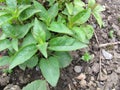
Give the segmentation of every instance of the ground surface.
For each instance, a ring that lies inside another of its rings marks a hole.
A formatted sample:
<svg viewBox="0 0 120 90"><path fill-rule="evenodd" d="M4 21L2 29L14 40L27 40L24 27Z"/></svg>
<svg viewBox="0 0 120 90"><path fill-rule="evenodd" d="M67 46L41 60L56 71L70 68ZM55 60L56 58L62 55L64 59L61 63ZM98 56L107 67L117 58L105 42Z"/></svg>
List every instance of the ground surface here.
<svg viewBox="0 0 120 90"><path fill-rule="evenodd" d="M49 87L51 88L48 90L120 90L120 44L112 45L113 44L112 43L120 41L120 0L96 0L104 6L106 10L103 12L102 17L104 22L104 26L101 30L98 26L93 19L89 22L94 25L95 30L95 34L88 48L80 50L81 51L71 52L73 59L74 59L70 66L62 70L61 71L61 76L59 81L57 87L53 88ZM11 75L7 75L3 73L0 72L0 90L10 90L20 90L19 86L20 87L23 87L27 83L32 81L36 79L42 78L41 74L37 68L36 68L33 70L26 70L24 73L23 71L16 68L12 74ZM81 59L81 57L86 50L88 50L93 57L93 59L89 62L83 62ZM112 38L109 37L109 33L111 29L112 30L114 31L114 37ZM99 45L103 44L107 44L105 43L110 43L111 45L109 46L104 46L100 48L99 49ZM11 88L12 86L12 89L8 89Z"/></svg>

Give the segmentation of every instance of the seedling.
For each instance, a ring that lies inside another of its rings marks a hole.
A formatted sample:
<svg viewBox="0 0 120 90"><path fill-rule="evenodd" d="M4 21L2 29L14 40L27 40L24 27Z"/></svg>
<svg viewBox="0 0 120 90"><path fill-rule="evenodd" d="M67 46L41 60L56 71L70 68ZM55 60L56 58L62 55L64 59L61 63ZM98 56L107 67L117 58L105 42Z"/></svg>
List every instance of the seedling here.
<svg viewBox="0 0 120 90"><path fill-rule="evenodd" d="M110 38L113 38L114 36L114 30L110 30L109 35Z"/></svg>
<svg viewBox="0 0 120 90"><path fill-rule="evenodd" d="M91 60L92 58L92 56L87 52L86 51L82 57L82 60L87 62Z"/></svg>

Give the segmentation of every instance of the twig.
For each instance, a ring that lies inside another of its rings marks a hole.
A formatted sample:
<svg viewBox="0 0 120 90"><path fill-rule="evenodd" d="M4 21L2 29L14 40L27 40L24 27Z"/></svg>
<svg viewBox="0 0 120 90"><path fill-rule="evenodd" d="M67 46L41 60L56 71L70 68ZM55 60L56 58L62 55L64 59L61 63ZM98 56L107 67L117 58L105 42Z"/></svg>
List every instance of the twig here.
<svg viewBox="0 0 120 90"><path fill-rule="evenodd" d="M101 49L100 47L99 56L99 65L100 69L99 72L99 76L98 76L100 80L101 78ZM97 42L98 46L100 46L100 44L96 33L94 31L95 38Z"/></svg>
<svg viewBox="0 0 120 90"><path fill-rule="evenodd" d="M71 87L70 83L69 85L68 83L69 90L72 90Z"/></svg>
<svg viewBox="0 0 120 90"><path fill-rule="evenodd" d="M95 38L97 42L98 46L100 44L97 36L96 32L94 32Z"/></svg>
<svg viewBox="0 0 120 90"><path fill-rule="evenodd" d="M104 44L100 44L99 47L99 48L108 46L113 45L115 45L120 44L120 40L119 42L108 43Z"/></svg>
<svg viewBox="0 0 120 90"><path fill-rule="evenodd" d="M99 65L100 69L99 74L99 78L101 81L101 47L100 49L99 56L100 54L99 61Z"/></svg>

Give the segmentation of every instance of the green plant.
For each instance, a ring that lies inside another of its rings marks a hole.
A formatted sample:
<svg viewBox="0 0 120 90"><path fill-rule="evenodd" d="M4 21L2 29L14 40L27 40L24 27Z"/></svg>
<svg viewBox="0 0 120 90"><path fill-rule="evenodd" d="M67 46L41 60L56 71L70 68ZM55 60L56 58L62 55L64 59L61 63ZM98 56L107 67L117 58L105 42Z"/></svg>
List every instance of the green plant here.
<svg viewBox="0 0 120 90"><path fill-rule="evenodd" d="M112 38L114 37L114 30L110 30L109 33L109 37Z"/></svg>
<svg viewBox="0 0 120 90"><path fill-rule="evenodd" d="M101 28L102 24L102 20L100 16L100 13L103 9L99 4L95 3L95 0L89 0L88 5L81 1L82 0L67 1L69 2L58 0L46 0L49 1L49 7L45 8L42 4L34 0L5 0L5 5L1 6L0 7L0 26L2 30L0 38L0 51L6 50L8 54L8 56L2 56L0 59L0 66L6 65L10 66L8 70L11 70L17 66L18 66L22 69L25 70L26 67L31 68L36 67L34 66L39 66L43 75L50 85L55 86L56 86L57 83L60 75L60 68L63 68L69 65L72 60L71 55L70 57L69 51L71 51L87 47L88 43L89 45L89 40L92 38L94 30L92 26L88 24L87 23L91 15L92 14L93 14ZM36 89L30 89L33 90L37 90L42 87L46 90L46 85L44 80L38 80L28 85L27 87L23 88L23 90L29 90L25 88L33 88L31 87L37 84ZM64 6L64 10L61 11L61 7L63 8ZM66 3L62 6L63 2L67 2Z"/></svg>
<svg viewBox="0 0 120 90"><path fill-rule="evenodd" d="M92 59L91 55L87 52L85 52L81 59L84 61L88 62L89 61Z"/></svg>

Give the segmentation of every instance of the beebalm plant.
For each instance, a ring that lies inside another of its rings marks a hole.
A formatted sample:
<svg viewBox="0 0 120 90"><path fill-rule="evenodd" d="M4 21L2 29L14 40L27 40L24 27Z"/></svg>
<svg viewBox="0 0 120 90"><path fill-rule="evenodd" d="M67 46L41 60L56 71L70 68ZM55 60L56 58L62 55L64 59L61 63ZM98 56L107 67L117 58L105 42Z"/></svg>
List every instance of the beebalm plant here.
<svg viewBox="0 0 120 90"><path fill-rule="evenodd" d="M7 52L7 55L1 57L0 60L0 66L8 65L8 70L12 70L16 67L18 66L22 69L24 70L27 68L33 68L37 66L39 67L45 79L46 80L38 80L34 81L22 89L25 90L47 90L46 87L46 81L51 85L54 87L57 85L58 80L60 76L60 68L63 68L67 66L71 63L72 59L69 53L71 51L87 47L89 43L89 40L92 38L94 30L92 26L87 23L87 22L92 14L96 19L100 27L102 26L102 20L100 14L103 9L100 5L95 2L95 0L88 0L88 4L86 4L80 0L66 1L67 0L60 1L62 0L45 0L50 3L49 4L49 5L46 9L45 6L39 2L35 0L0 0L4 3L3 4L0 8L0 26L1 30L0 37L0 51L4 51ZM61 6L65 8L61 11ZM66 3L62 6L63 2Z"/></svg>

